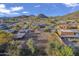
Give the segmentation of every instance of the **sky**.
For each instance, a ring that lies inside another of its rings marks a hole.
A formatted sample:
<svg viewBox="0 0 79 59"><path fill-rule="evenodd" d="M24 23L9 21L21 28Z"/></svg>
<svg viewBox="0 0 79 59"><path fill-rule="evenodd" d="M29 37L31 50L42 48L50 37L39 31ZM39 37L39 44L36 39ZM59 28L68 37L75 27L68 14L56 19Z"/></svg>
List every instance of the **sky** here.
<svg viewBox="0 0 79 59"><path fill-rule="evenodd" d="M23 15L33 15L44 14L48 16L62 16L67 14L70 13L74 12L79 10L79 4L77 3L1 3L0 6L0 17L6 17L4 16L9 17L11 17Z"/></svg>

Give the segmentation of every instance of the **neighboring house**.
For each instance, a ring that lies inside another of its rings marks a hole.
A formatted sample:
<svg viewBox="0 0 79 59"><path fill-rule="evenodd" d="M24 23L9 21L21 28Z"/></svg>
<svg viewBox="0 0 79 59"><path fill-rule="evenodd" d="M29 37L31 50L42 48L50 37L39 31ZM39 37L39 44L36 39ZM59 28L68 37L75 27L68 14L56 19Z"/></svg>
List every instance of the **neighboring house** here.
<svg viewBox="0 0 79 59"><path fill-rule="evenodd" d="M4 20L2 19L0 19L0 24L3 24L4 22Z"/></svg>
<svg viewBox="0 0 79 59"><path fill-rule="evenodd" d="M62 23L58 25L58 28L63 29L79 29L79 23Z"/></svg>
<svg viewBox="0 0 79 59"><path fill-rule="evenodd" d="M22 33L28 33L29 31L29 29L20 29L19 32Z"/></svg>
<svg viewBox="0 0 79 59"><path fill-rule="evenodd" d="M14 39L22 39L25 35L25 33L19 33L18 31L18 33L14 35Z"/></svg>
<svg viewBox="0 0 79 59"><path fill-rule="evenodd" d="M63 24L59 24L58 27L58 28L63 29L67 29L68 28L68 24L62 23Z"/></svg>
<svg viewBox="0 0 79 59"><path fill-rule="evenodd" d="M48 33L42 32L38 32L41 33L37 35L37 39L35 41L35 45L39 48L43 49L46 48L48 41Z"/></svg>
<svg viewBox="0 0 79 59"><path fill-rule="evenodd" d="M8 27L6 24L0 24L0 30L4 30L9 28Z"/></svg>
<svg viewBox="0 0 79 59"><path fill-rule="evenodd" d="M75 47L79 47L79 45L76 43L79 43L78 39L79 41L79 27L78 29L79 24L77 23L67 23L69 24L64 23L66 24L61 24L60 26L60 23L58 27L59 27L57 30L57 32L59 36L65 44L74 48Z"/></svg>
<svg viewBox="0 0 79 59"><path fill-rule="evenodd" d="M4 31L9 33L13 33L18 32L16 30L8 29L9 30L4 30Z"/></svg>
<svg viewBox="0 0 79 59"><path fill-rule="evenodd" d="M21 29L18 31L19 32L14 35L14 39L28 39L37 35L34 35L34 31L30 29Z"/></svg>
<svg viewBox="0 0 79 59"><path fill-rule="evenodd" d="M62 33L58 34L61 36L59 37L68 38L79 38L79 30L75 29L65 30L61 29L60 32Z"/></svg>
<svg viewBox="0 0 79 59"><path fill-rule="evenodd" d="M46 24L39 24L37 25L41 28L44 28L49 25Z"/></svg>
<svg viewBox="0 0 79 59"><path fill-rule="evenodd" d="M16 26L17 23L15 22L10 23L6 24L9 26L7 27Z"/></svg>
<svg viewBox="0 0 79 59"><path fill-rule="evenodd" d="M78 28L79 24L77 23L67 23L69 24L64 23L63 24L59 24L58 28L59 27L57 30L57 34L58 33L60 37L64 37L69 38L67 37L75 38L79 38L79 29Z"/></svg>

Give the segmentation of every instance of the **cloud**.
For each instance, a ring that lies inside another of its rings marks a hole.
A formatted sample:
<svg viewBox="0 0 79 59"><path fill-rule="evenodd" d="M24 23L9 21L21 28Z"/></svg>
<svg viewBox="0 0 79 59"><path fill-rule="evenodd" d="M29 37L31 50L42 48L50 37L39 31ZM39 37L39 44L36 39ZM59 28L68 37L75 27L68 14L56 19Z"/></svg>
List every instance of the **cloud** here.
<svg viewBox="0 0 79 59"><path fill-rule="evenodd" d="M4 13L9 14L10 12L10 10L6 9L6 8L5 4L0 4L0 13Z"/></svg>
<svg viewBox="0 0 79 59"><path fill-rule="evenodd" d="M19 14L21 13L15 12L11 13L14 14L20 15Z"/></svg>
<svg viewBox="0 0 79 59"><path fill-rule="evenodd" d="M67 7L74 7L79 6L79 3L65 3L63 4Z"/></svg>
<svg viewBox="0 0 79 59"><path fill-rule="evenodd" d="M9 14L10 14L10 10L4 9L0 9L0 13Z"/></svg>
<svg viewBox="0 0 79 59"><path fill-rule="evenodd" d="M23 7L21 6L17 7L13 7L12 6L11 11L19 11L23 9Z"/></svg>
<svg viewBox="0 0 79 59"><path fill-rule="evenodd" d="M27 14L25 13L30 13L25 11L21 13Z"/></svg>
<svg viewBox="0 0 79 59"><path fill-rule="evenodd" d="M9 7L11 8L7 9L5 4L0 4L0 14L5 14L9 15L14 14L20 14L16 12L19 11L23 9L23 7L21 6L13 7Z"/></svg>
<svg viewBox="0 0 79 59"><path fill-rule="evenodd" d="M21 14L17 12L23 9L23 8L24 7L20 6L11 7L7 9L5 4L0 4L0 16L4 16L3 15L7 16L10 15L8 16L13 15L18 15Z"/></svg>
<svg viewBox="0 0 79 59"><path fill-rule="evenodd" d="M79 3L64 3L65 6L71 8L69 12L70 13L71 13L78 10L77 7L79 7Z"/></svg>
<svg viewBox="0 0 79 59"><path fill-rule="evenodd" d="M33 6L36 7L40 7L40 5L35 5L37 6Z"/></svg>
<svg viewBox="0 0 79 59"><path fill-rule="evenodd" d="M0 8L5 8L5 5L4 4L0 4Z"/></svg>

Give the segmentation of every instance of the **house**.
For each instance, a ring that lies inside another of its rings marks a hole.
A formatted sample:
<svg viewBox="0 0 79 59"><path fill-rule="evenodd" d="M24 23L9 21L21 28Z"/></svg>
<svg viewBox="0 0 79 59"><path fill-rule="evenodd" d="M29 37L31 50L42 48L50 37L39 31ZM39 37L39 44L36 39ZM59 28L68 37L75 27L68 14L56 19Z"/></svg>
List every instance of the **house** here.
<svg viewBox="0 0 79 59"><path fill-rule="evenodd" d="M61 29L60 31L61 31L60 35L59 33L60 37L67 38L79 38L79 30L75 29L65 30Z"/></svg>
<svg viewBox="0 0 79 59"><path fill-rule="evenodd" d="M3 24L4 22L4 20L2 19L0 19L0 24Z"/></svg>
<svg viewBox="0 0 79 59"><path fill-rule="evenodd" d="M48 33L44 32L40 32L40 34L38 34L36 40L35 39L35 44L38 48L45 49L47 45L48 41Z"/></svg>
<svg viewBox="0 0 79 59"><path fill-rule="evenodd" d="M18 33L14 35L14 39L22 39L25 35L25 33L19 33L18 31Z"/></svg>
<svg viewBox="0 0 79 59"><path fill-rule="evenodd" d="M28 33L29 31L29 29L20 29L19 32L22 33Z"/></svg>
<svg viewBox="0 0 79 59"><path fill-rule="evenodd" d="M68 28L68 24L64 23L62 23L58 25L58 28L63 29L67 29Z"/></svg>
<svg viewBox="0 0 79 59"><path fill-rule="evenodd" d="M58 28L59 27L57 30L57 32L60 37L67 38L79 38L79 29L78 28L79 24L77 23L67 23L69 24L65 23L61 23L63 24L59 24Z"/></svg>
<svg viewBox="0 0 79 59"><path fill-rule="evenodd" d="M8 29L3 31L10 33L15 33L16 31L17 30Z"/></svg>
<svg viewBox="0 0 79 59"><path fill-rule="evenodd" d="M39 24L37 25L41 28L44 28L49 25L46 24Z"/></svg>
<svg viewBox="0 0 79 59"><path fill-rule="evenodd" d="M79 47L79 43L78 45L79 41L79 23L75 22L70 22L66 23L60 23L57 27L57 33L61 39L64 43L65 44L71 47L76 48L74 47Z"/></svg>
<svg viewBox="0 0 79 59"><path fill-rule="evenodd" d="M21 29L18 31L19 32L14 35L14 39L26 39L36 36L34 33L34 31L30 29Z"/></svg>
<svg viewBox="0 0 79 59"><path fill-rule="evenodd" d="M9 28L8 27L6 24L0 24L0 30L4 30Z"/></svg>
<svg viewBox="0 0 79 59"><path fill-rule="evenodd" d="M6 24L9 26L7 27L16 26L17 22L13 22Z"/></svg>
<svg viewBox="0 0 79 59"><path fill-rule="evenodd" d="M63 29L79 29L79 23L62 23L58 25L58 28Z"/></svg>

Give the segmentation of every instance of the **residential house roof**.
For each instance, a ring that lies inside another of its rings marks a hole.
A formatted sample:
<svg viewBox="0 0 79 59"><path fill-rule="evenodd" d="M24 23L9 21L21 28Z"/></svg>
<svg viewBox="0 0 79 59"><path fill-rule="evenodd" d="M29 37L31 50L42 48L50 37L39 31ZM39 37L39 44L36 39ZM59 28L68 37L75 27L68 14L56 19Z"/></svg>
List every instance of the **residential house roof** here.
<svg viewBox="0 0 79 59"><path fill-rule="evenodd" d="M15 34L14 38L23 38L25 35L25 33L19 33Z"/></svg>
<svg viewBox="0 0 79 59"><path fill-rule="evenodd" d="M62 29L59 31L64 32L77 32L78 34L79 30L77 29L70 29L64 30Z"/></svg>

